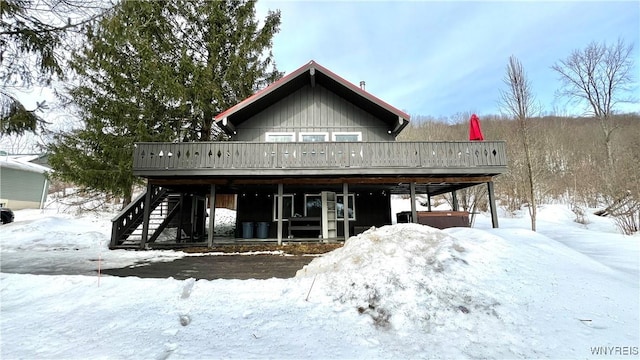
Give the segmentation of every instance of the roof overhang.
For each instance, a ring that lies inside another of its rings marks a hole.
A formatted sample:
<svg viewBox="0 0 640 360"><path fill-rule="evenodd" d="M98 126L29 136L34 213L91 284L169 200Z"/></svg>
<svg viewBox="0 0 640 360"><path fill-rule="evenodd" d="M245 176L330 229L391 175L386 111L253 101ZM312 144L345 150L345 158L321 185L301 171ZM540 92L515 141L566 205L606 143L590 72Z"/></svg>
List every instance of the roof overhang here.
<svg viewBox="0 0 640 360"><path fill-rule="evenodd" d="M175 190L182 189L192 191L199 188L205 193L209 191L212 184L216 186L219 193L235 193L243 191L250 191L264 187L271 188L282 183L289 192L303 192L318 188L318 192L333 189L342 189L344 184L348 184L350 191L359 190L384 190L391 194L401 195L410 193L410 187L411 183L415 184L416 193L434 196L478 185L483 185L492 180L495 175L490 174L474 175L444 174L446 175L420 176L411 175L377 176L368 177L364 176L332 176L276 177L264 176L259 178L250 176L227 177L223 178L219 177L177 177L149 178L149 183Z"/></svg>
<svg viewBox="0 0 640 360"><path fill-rule="evenodd" d="M367 112L384 121L388 124L388 132L396 136L407 126L410 120L410 116L376 97L313 61L310 62L268 86L255 94L218 115L214 118L217 124L229 135L235 134L235 128L244 121L308 84L313 87L319 84Z"/></svg>

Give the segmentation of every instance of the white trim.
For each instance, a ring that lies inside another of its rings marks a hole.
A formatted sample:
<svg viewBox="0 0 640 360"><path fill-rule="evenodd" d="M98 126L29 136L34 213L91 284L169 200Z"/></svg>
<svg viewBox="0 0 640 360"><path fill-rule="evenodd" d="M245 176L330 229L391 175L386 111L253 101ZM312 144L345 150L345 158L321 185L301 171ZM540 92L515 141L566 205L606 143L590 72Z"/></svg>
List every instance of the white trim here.
<svg viewBox="0 0 640 360"><path fill-rule="evenodd" d="M269 138L271 136L291 136L291 142L295 142L295 132L266 132L265 135L265 141L268 142L273 142L275 141L270 141Z"/></svg>
<svg viewBox="0 0 640 360"><path fill-rule="evenodd" d="M46 177L45 176L44 181L42 193L39 210L40 209L44 209L45 201L45 199L47 195L48 185L48 181Z"/></svg>
<svg viewBox="0 0 640 360"><path fill-rule="evenodd" d="M277 210L278 199L279 197L277 193L275 193L273 199L273 210L272 215L273 221L278 221L278 219L276 216L278 211ZM294 211L294 194L283 194L283 202L284 202L284 198L289 197L291 198L291 216L294 216L295 212ZM283 205L283 213L284 211L284 204Z"/></svg>
<svg viewBox="0 0 640 360"><path fill-rule="evenodd" d="M332 141L336 142L336 136L343 135L356 135L357 137L357 141L360 142L362 141L362 132L333 132L332 135Z"/></svg>
<svg viewBox="0 0 640 360"><path fill-rule="evenodd" d="M299 132L298 139L299 142L304 142L303 140L303 136L308 135L312 135L312 136L316 135L320 135L324 136L324 141L322 142L327 142L329 138L329 133L327 132Z"/></svg>
<svg viewBox="0 0 640 360"><path fill-rule="evenodd" d="M305 217L308 216L307 211L307 198L311 196L316 196L320 198L321 198L321 193L305 193L304 196L304 215ZM322 208L321 206L320 211L322 214Z"/></svg>
<svg viewBox="0 0 640 360"><path fill-rule="evenodd" d="M348 218L349 221L353 221L356 220L355 194L351 193L349 195L348 193L348 198L352 199L353 209L352 214L352 218L350 215ZM337 211L338 198L343 198L343 209L345 208L346 207L348 210L348 204L349 206L348 199L346 205L345 207L344 194L338 193L336 193L336 209ZM338 217L337 213L336 212L337 220L340 221L344 221L344 216L342 218ZM344 209L343 211L343 215L344 213Z"/></svg>
<svg viewBox="0 0 640 360"><path fill-rule="evenodd" d="M22 171L29 172L44 174L53 170L48 167L26 161L19 158L13 158L8 156L6 157L0 157L0 168L9 168Z"/></svg>

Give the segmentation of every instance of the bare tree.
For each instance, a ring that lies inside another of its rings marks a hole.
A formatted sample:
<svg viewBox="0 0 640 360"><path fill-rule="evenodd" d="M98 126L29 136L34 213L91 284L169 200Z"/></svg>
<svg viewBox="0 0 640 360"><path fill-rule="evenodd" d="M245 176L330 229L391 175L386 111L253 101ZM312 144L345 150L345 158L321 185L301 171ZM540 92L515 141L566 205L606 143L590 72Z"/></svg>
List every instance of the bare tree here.
<svg viewBox="0 0 640 360"><path fill-rule="evenodd" d="M619 102L628 101L623 97L632 90L633 78L633 69L632 44L627 44L619 38L615 44L609 45L605 43L592 42L583 50L574 50L566 59L558 61L551 68L559 73L562 86L558 93L567 97L571 100L587 104L591 114L599 120L604 137L608 165L613 168L614 158L612 151L612 141L611 137L616 127L613 123L612 116L616 106Z"/></svg>
<svg viewBox="0 0 640 360"><path fill-rule="evenodd" d="M472 227L473 226L476 214L480 211L488 211L488 201L487 199L488 195L486 186L482 185L477 185L475 186L469 187L462 189L456 191L456 195L457 205L462 207L462 210L469 213L469 221ZM445 193L443 196L446 202L454 209L453 196Z"/></svg>
<svg viewBox="0 0 640 360"><path fill-rule="evenodd" d="M501 90L500 104L507 112L517 120L520 139L524 151L525 161L525 175L528 186L529 213L531 218L531 229L536 232L536 210L537 206L533 164L532 163L532 155L530 131L528 120L533 112L537 110L534 103L535 99L531 92L531 87L521 63L515 56L511 56L506 69L507 71L503 81L507 86L507 90Z"/></svg>

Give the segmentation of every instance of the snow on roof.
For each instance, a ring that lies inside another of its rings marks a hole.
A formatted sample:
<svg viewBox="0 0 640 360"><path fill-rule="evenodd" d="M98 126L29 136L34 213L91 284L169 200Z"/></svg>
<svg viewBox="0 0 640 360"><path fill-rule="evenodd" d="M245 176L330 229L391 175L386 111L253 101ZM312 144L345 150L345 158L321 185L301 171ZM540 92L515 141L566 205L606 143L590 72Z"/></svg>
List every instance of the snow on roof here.
<svg viewBox="0 0 640 360"><path fill-rule="evenodd" d="M24 171L38 173L43 174L47 172L51 172L53 170L51 168L30 162L33 156L29 155L24 156L20 155L11 155L7 156L0 156L0 168L9 168ZM36 159L38 156L35 156Z"/></svg>

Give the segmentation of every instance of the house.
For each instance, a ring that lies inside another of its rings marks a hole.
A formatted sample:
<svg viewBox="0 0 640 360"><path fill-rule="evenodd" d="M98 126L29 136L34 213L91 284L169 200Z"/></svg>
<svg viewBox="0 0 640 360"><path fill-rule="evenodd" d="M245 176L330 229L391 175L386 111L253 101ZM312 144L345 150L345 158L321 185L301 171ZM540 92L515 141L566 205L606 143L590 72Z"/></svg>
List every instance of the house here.
<svg viewBox="0 0 640 360"><path fill-rule="evenodd" d="M41 156L35 155L10 155L4 154L0 156L0 205L14 210L25 209L37 209L43 207L47 197L49 182L46 173L52 170L47 167L31 161L41 159Z"/></svg>
<svg viewBox="0 0 640 360"><path fill-rule="evenodd" d="M437 195L480 184L488 186L494 226L498 227L493 196L493 177L506 171L505 147L502 141L423 142L398 142L395 137L409 124L409 115L395 108L315 62L311 61L262 90L215 117L216 124L229 136L230 141L183 143L137 143L134 150L133 173L147 180L147 191L113 219L112 248L155 246L163 231L170 228L177 229L171 243L193 242L211 246L217 241L213 221L207 222L206 208L221 194L237 196L237 227L232 240L255 237L280 243L285 239L321 239L325 241L341 240L375 226L391 224L391 194L408 194L414 201L416 194ZM413 200L410 220L418 218Z"/></svg>

